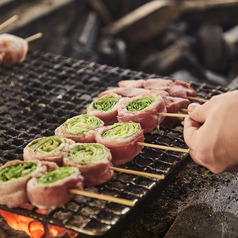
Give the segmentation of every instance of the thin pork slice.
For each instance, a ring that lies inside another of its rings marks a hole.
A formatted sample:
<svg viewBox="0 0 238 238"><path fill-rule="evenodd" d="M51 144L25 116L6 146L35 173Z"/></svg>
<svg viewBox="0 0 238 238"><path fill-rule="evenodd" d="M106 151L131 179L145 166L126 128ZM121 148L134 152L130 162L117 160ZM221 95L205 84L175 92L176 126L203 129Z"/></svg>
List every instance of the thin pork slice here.
<svg viewBox="0 0 238 238"><path fill-rule="evenodd" d="M181 113L181 109L186 109L190 103L191 102L187 99L178 97L172 97L168 96L163 98L165 103L166 107L168 113ZM164 128L169 128L174 124L183 120L185 119L182 117L165 117L165 119L161 122L160 126Z"/></svg>
<svg viewBox="0 0 238 238"><path fill-rule="evenodd" d="M138 96L142 94L146 93L150 90L142 88L126 87L114 87L116 88L111 88L105 91L101 92L98 96L100 98L106 95L109 95L113 93L119 95L123 97L131 97Z"/></svg>
<svg viewBox="0 0 238 238"><path fill-rule="evenodd" d="M160 95L158 93L150 92L151 93L141 95L136 97L128 98L123 98L120 103L118 111L118 121L121 122L127 122L131 121L139 123L144 131L144 133L146 133L150 132L155 128L164 120L164 116L159 115L159 113L166 112L166 107L164 101Z"/></svg>
<svg viewBox="0 0 238 238"><path fill-rule="evenodd" d="M69 150L65 156L63 160L63 166L73 166L79 168L84 178L84 186L90 186L99 185L106 182L110 180L113 175L113 172L110 168L112 167L112 156L110 150L101 144L95 143L75 143Z"/></svg>
<svg viewBox="0 0 238 238"><path fill-rule="evenodd" d="M74 188L78 189L83 190L83 182L84 178L82 177L80 172L78 168L72 167L60 167L56 169L46 173L39 177L30 179L27 185L27 193L28 199L32 205L36 206L40 209L51 210L55 209L58 207L63 205L68 202L72 199L73 195L68 189Z"/></svg>
<svg viewBox="0 0 238 238"><path fill-rule="evenodd" d="M118 86L121 87L130 87L139 88L143 88L144 86L144 84L145 80L141 79L139 80L123 80L119 82L118 81Z"/></svg>
<svg viewBox="0 0 238 238"><path fill-rule="evenodd" d="M137 142L144 142L144 134L142 129L139 123L131 122L120 122L114 124L110 126L105 126L96 130L95 133L95 138L96 142L103 145L109 149L112 155L112 161L113 165L117 165L124 164L130 161L137 155L141 152L143 146L137 144Z"/></svg>
<svg viewBox="0 0 238 238"><path fill-rule="evenodd" d="M111 94L105 95L101 97L96 99L88 106L87 110L87 114L93 115L100 119L104 122L104 125L109 125L113 124L117 122L118 108L119 102L121 98L121 96L117 94L113 93Z"/></svg>
<svg viewBox="0 0 238 238"><path fill-rule="evenodd" d="M95 142L94 137L94 130L104 125L104 122L95 116L94 115L84 114L80 114L80 115L70 118L67 120L61 125L55 129L55 135L62 136L68 139L72 140L77 143L77 142L82 143L90 143Z"/></svg>
<svg viewBox="0 0 238 238"><path fill-rule="evenodd" d="M0 35L0 64L11 65L24 61L26 57L28 50L28 45L27 41L21 38L10 34L5 33Z"/></svg>
<svg viewBox="0 0 238 238"><path fill-rule="evenodd" d="M56 163L47 163L39 161L27 161L27 162L19 160L15 160L5 163L0 169L0 204L5 205L10 208L17 207L23 204L28 202L28 199L26 191L26 184L32 177L36 177L41 175L48 171L57 167Z"/></svg>
<svg viewBox="0 0 238 238"><path fill-rule="evenodd" d="M36 139L31 142L24 148L23 153L23 157L25 161L36 160L46 161L53 162L60 166L62 165L62 160L64 156L70 145L76 143L72 140L68 139L61 136L51 136L47 137L44 137Z"/></svg>

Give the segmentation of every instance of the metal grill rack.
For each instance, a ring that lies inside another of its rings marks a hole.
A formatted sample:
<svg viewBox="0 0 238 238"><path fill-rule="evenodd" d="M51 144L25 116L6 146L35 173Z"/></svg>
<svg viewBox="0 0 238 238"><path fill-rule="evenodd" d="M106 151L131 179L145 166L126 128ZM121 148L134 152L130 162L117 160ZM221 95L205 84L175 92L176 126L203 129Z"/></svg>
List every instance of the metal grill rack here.
<svg viewBox="0 0 238 238"><path fill-rule="evenodd" d="M40 137L53 135L56 128L69 118L86 112L87 105L101 92L110 87L117 86L117 81L128 79L143 79L154 78L159 76L87 62L41 52L29 53L25 62L14 66L10 68L1 66L0 71L0 162L2 164L10 160L23 159L22 153L25 146L32 140ZM113 178L108 182L99 186L85 188L85 190L137 201L133 208L111 202L85 197L78 195L70 202L46 215L42 214L35 208L29 210L22 208L9 209L4 206L0 206L1 209L32 217L40 221L64 227L77 232L83 237L107 235L117 230L145 207L145 203L157 197L169 181L174 178L188 160L188 156L179 152L166 151L145 147L139 155L135 157L132 161L120 167L152 173L165 175L165 179L161 180L118 172L115 172ZM179 123L168 129L155 130L145 135L145 142L177 147L186 148L183 138L183 126ZM208 99L213 96L227 91L227 89L191 82L191 86L196 90L198 96Z"/></svg>

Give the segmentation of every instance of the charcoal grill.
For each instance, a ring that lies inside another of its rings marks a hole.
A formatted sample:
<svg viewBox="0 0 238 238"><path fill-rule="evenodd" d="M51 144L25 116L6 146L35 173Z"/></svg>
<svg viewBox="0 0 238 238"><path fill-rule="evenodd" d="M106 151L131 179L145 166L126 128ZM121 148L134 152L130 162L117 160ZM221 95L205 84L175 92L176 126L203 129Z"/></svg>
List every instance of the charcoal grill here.
<svg viewBox="0 0 238 238"><path fill-rule="evenodd" d="M0 129L0 163L2 164L10 160L18 159L23 160L23 149L32 140L40 137L53 135L56 128L69 118L86 112L86 108L97 95L109 87L117 86L117 81L129 79L143 79L154 78L159 76L109 66L92 63L42 52L30 52L24 63L9 67L0 66L0 118L1 122ZM132 200L137 200L133 208L111 202L76 195L73 200L46 215L40 213L36 208L30 209L18 208L10 209L5 206L0 206L0 208L9 211L22 215L26 215L37 220L42 221L78 232L80 237L107 236L120 234L119 228L129 223L131 219L145 208L147 203L159 196L165 187L177 174L189 160L189 156L180 152L166 151L145 147L139 155L135 157L132 161L120 167L152 173L166 175L164 180L116 172L111 180L103 185L85 188L86 190ZM145 135L145 142L177 147L186 148L183 138L183 125L179 123L168 129L155 130ZM217 85L217 87L191 82L191 86L196 90L198 96L208 99L212 96L226 92L228 90Z"/></svg>

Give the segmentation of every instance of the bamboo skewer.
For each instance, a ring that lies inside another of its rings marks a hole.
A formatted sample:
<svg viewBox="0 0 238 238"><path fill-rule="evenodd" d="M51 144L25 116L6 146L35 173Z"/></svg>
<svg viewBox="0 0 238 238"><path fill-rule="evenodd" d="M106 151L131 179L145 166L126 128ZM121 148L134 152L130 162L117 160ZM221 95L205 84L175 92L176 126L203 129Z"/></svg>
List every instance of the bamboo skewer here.
<svg viewBox="0 0 238 238"><path fill-rule="evenodd" d="M37 39L42 37L44 35L40 32L38 33L33 35L27 38L24 39L28 42L30 42Z"/></svg>
<svg viewBox="0 0 238 238"><path fill-rule="evenodd" d="M18 19L18 17L19 16L15 15L13 16L1 24L0 25L0 30L1 30L9 25Z"/></svg>
<svg viewBox="0 0 238 238"><path fill-rule="evenodd" d="M82 190L74 189L70 189L69 191L70 193L80 195L98 199L108 201L113 202L132 207L136 202L138 200L129 200L121 198L119 198L107 195L94 193ZM143 172L126 169L115 167L111 167L110 169L115 171L127 173L144 176L152 177L162 179L166 178L165 177L164 175L160 175ZM188 149L184 149L172 147L165 146L159 145L149 144L147 143L137 142L138 146L139 145L156 148L160 149L171 150L185 153L189 153L189 151Z"/></svg>
<svg viewBox="0 0 238 238"><path fill-rule="evenodd" d="M121 198L119 198L107 195L94 193L82 190L74 189L70 189L69 192L74 194L81 195L93 198L104 200L121 204L128 206L134 206L134 205L137 200L134 200L134 201Z"/></svg>
<svg viewBox="0 0 238 238"><path fill-rule="evenodd" d="M201 102L205 102L204 103L208 101L209 100L201 99L203 98L191 97L189 95L188 99L197 101Z"/></svg>
<svg viewBox="0 0 238 238"><path fill-rule="evenodd" d="M157 113L162 116L175 117L189 117L189 115L187 114L171 113Z"/></svg>
<svg viewBox="0 0 238 238"><path fill-rule="evenodd" d="M137 175L148 177L158 178L159 179L164 179L165 177L165 175L154 174L145 172L138 171L126 169L115 167L111 167L110 169L115 171L120 172L132 174Z"/></svg>
<svg viewBox="0 0 238 238"><path fill-rule="evenodd" d="M186 108L181 108L180 111L183 112L187 113L188 111L188 109Z"/></svg>
<svg viewBox="0 0 238 238"><path fill-rule="evenodd" d="M175 151L179 152L188 153L189 153L189 149L185 149L173 147L159 145L151 144L147 143L137 142L138 145L150 147L160 149Z"/></svg>

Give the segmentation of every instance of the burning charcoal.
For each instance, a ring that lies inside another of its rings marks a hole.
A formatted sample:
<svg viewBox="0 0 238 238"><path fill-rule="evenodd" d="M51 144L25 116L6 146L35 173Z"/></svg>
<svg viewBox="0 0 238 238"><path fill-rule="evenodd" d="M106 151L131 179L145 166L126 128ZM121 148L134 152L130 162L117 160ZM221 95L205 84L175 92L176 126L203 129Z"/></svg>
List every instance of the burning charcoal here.
<svg viewBox="0 0 238 238"><path fill-rule="evenodd" d="M82 27L81 23L82 25L81 18L80 20L72 38L68 45L65 47L64 52L65 55L80 59L88 60L93 61L97 61L97 56L95 52L94 51L94 47L96 43L97 36L99 29L99 21L97 15L93 12L89 12L87 16L86 17L83 28Z"/></svg>
<svg viewBox="0 0 238 238"><path fill-rule="evenodd" d="M238 88L238 76L237 76L226 86L231 90L237 90Z"/></svg>
<svg viewBox="0 0 238 238"><path fill-rule="evenodd" d="M173 4L168 4L167 1L152 1L145 4L133 11L123 17L117 21L109 25L102 29L103 33L108 35L117 36L119 35L129 43L133 45L142 43L151 39L155 36L162 32L169 22L172 22L180 16L180 8Z"/></svg>
<svg viewBox="0 0 238 238"><path fill-rule="evenodd" d="M105 24L110 24L112 21L112 17L106 6L103 2L102 0L89 0L88 2L97 13Z"/></svg>
<svg viewBox="0 0 238 238"><path fill-rule="evenodd" d="M7 238L11 237L18 238L29 238L30 236L29 237L25 231L19 231L12 228L8 225L4 218L0 215L0 237L3 238Z"/></svg>
<svg viewBox="0 0 238 238"><path fill-rule="evenodd" d="M218 85L223 86L225 87L230 80L226 77L221 75L221 74L216 73L209 70L205 70L205 72L206 78L209 84L214 85Z"/></svg>
<svg viewBox="0 0 238 238"><path fill-rule="evenodd" d="M127 66L127 61L126 44L122 39L110 37L104 37L100 39L99 44L97 50L99 54L100 60L102 64L106 64L112 66L118 66L124 68L128 67Z"/></svg>
<svg viewBox="0 0 238 238"><path fill-rule="evenodd" d="M139 69L140 70L151 73L155 73L161 75L168 75L178 70L183 69L187 69L199 78L204 78L203 68L199 64L196 57L192 51L194 41L189 38L179 38L178 40L164 50L148 56L144 61L140 64Z"/></svg>
<svg viewBox="0 0 238 238"><path fill-rule="evenodd" d="M202 26L201 26L198 32L198 35L201 41L202 49L203 53L202 60L204 64L207 68L212 70L219 71L227 69L228 65L229 62L232 57L232 53L229 49L228 46L225 41L223 35L223 29L218 25L210 24L206 24Z"/></svg>
<svg viewBox="0 0 238 238"><path fill-rule="evenodd" d="M168 76L175 80L181 80L189 83L189 82L193 81L194 82L200 82L202 81L198 79L191 74L188 70L182 70L184 69L180 70L179 70Z"/></svg>

